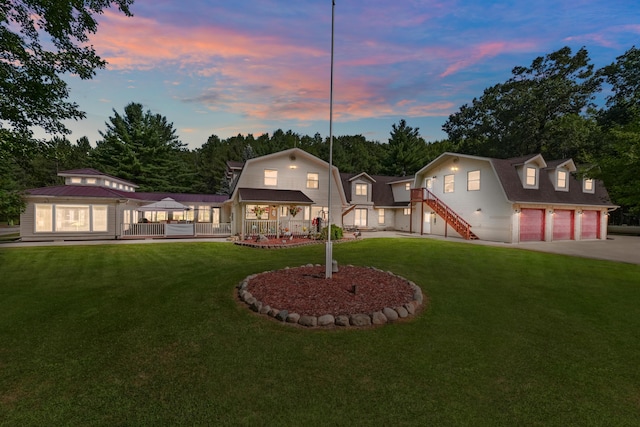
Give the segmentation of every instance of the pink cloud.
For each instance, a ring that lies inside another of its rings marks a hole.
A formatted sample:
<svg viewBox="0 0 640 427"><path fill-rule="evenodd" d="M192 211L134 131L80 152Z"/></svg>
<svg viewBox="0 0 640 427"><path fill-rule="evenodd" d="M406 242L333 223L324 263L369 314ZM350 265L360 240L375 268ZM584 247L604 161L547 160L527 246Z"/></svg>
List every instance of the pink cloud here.
<svg viewBox="0 0 640 427"><path fill-rule="evenodd" d="M515 51L530 51L536 47L535 42L516 42L497 41L493 42L489 42L477 45L473 45L455 54L458 59L448 66L444 72L440 74L440 77L445 77L456 73L461 70L476 64L488 58L491 58L506 53L511 53Z"/></svg>

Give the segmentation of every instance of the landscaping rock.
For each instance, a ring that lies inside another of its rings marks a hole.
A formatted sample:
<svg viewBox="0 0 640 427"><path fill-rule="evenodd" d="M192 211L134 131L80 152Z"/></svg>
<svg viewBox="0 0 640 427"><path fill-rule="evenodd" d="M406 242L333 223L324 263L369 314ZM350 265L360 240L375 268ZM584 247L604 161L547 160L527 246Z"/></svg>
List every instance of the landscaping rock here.
<svg viewBox="0 0 640 427"><path fill-rule="evenodd" d="M288 323L298 323L301 316L299 314L295 313L292 313L287 316L286 321Z"/></svg>
<svg viewBox="0 0 640 427"><path fill-rule="evenodd" d="M268 313L267 315L271 317L272 317L276 318L280 311L280 310L273 308L271 308Z"/></svg>
<svg viewBox="0 0 640 427"><path fill-rule="evenodd" d="M279 320L281 321L285 321L287 318L288 314L289 314L287 310L282 310L278 312L275 317Z"/></svg>
<svg viewBox="0 0 640 427"><path fill-rule="evenodd" d="M405 318L408 317L408 312L405 307L399 306L401 307L395 307L394 310L399 314L397 315L401 318Z"/></svg>
<svg viewBox="0 0 640 427"><path fill-rule="evenodd" d="M410 315L414 315L415 313L415 303L413 302L409 302L404 305L405 308Z"/></svg>
<svg viewBox="0 0 640 427"><path fill-rule="evenodd" d="M349 316L343 315L339 315L335 317L335 325L340 326L348 326L350 325Z"/></svg>
<svg viewBox="0 0 640 427"><path fill-rule="evenodd" d="M350 324L354 326L367 326L371 325L371 318L369 315L365 314L355 314L350 317Z"/></svg>
<svg viewBox="0 0 640 427"><path fill-rule="evenodd" d="M260 242L267 242L270 240L265 236L266 235L260 234L257 241Z"/></svg>
<svg viewBox="0 0 640 427"><path fill-rule="evenodd" d="M387 318L382 312L378 311L379 312L374 312L371 317L372 317L372 324L377 325L383 324L387 323L388 319Z"/></svg>
<svg viewBox="0 0 640 427"><path fill-rule="evenodd" d="M267 314L271 311L271 307L268 305L263 305L259 312L261 314Z"/></svg>
<svg viewBox="0 0 640 427"><path fill-rule="evenodd" d="M398 320L398 313L394 310L388 307L385 307L382 312L387 318L389 322L392 322Z"/></svg>
<svg viewBox="0 0 640 427"><path fill-rule="evenodd" d="M298 321L298 324L308 327L314 327L318 325L318 318L314 316L301 316Z"/></svg>
<svg viewBox="0 0 640 427"><path fill-rule="evenodd" d="M334 316L330 314L328 314L318 317L317 322L319 326L328 326L334 324L336 320L335 320Z"/></svg>
<svg viewBox="0 0 640 427"><path fill-rule="evenodd" d="M251 296L252 297L245 298L245 303L246 303L250 306L257 301L257 299Z"/></svg>
<svg viewBox="0 0 640 427"><path fill-rule="evenodd" d="M250 308L254 311L259 313L262 308L262 302L256 300L256 301L250 304Z"/></svg>

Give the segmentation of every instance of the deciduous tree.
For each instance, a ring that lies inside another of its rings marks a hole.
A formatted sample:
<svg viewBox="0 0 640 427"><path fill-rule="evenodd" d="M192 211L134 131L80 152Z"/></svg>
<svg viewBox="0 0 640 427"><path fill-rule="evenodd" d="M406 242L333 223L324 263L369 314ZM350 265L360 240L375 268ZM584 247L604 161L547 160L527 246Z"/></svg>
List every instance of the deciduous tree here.
<svg viewBox="0 0 640 427"><path fill-rule="evenodd" d="M82 0L68 1L16 0L0 2L0 127L5 122L11 131L30 132L30 127L39 126L49 133L66 133L67 130L62 121L66 119L79 119L84 117L77 104L68 101L69 87L60 75L73 74L83 79L93 78L96 69L102 68L106 65L88 42L90 34L96 33L98 25L94 17L113 5L126 15L131 16L129 7L134 0Z"/></svg>

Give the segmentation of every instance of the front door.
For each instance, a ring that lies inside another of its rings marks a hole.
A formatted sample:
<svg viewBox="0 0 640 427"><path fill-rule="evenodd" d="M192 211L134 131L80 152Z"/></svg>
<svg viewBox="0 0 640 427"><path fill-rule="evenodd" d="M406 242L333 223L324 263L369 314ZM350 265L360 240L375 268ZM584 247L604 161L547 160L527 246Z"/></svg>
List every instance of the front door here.
<svg viewBox="0 0 640 427"><path fill-rule="evenodd" d="M426 212L424 213L423 222L423 230L422 228L423 233L430 234L431 230L431 212Z"/></svg>

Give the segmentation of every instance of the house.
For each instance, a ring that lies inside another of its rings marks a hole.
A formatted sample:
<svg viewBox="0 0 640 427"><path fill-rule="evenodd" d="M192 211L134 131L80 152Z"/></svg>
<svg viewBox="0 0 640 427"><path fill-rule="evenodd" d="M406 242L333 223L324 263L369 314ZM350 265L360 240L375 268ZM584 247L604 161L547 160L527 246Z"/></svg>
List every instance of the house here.
<svg viewBox="0 0 640 427"><path fill-rule="evenodd" d="M409 217L408 210L410 202L410 189L415 177L397 177L373 175L363 173L340 173L342 183L349 207L343 214L342 221L346 229L371 230L398 230L409 231Z"/></svg>
<svg viewBox="0 0 640 427"><path fill-rule="evenodd" d="M575 174L576 166L572 160L546 161L540 154L508 159L496 159L452 153L444 153L417 172L414 180L411 199L411 231L422 234L457 235L467 238L514 243L528 241L607 239L608 212L616 208L610 201L606 190L601 182L588 178L580 178Z"/></svg>
<svg viewBox="0 0 640 427"><path fill-rule="evenodd" d="M94 169L87 168L60 172L59 176L64 178L64 185L39 188L27 190L25 195L26 209L21 216L21 237L23 241L70 240L95 240L129 238L188 236L206 236L229 235L228 212L224 212L223 203L228 197L219 195L137 192L137 184L101 172Z"/></svg>
<svg viewBox="0 0 640 427"><path fill-rule="evenodd" d="M395 177L355 173L340 173L336 167L296 147L241 162L226 162L231 196L218 195L138 192L136 184L92 169L80 169L58 173L66 180L64 185L27 190L27 208L20 219L22 240L118 239L123 238L224 236L235 235L242 239L256 238L261 234L280 237L318 233L329 222L350 230L391 230L503 242L607 239L608 211L615 209L601 181L576 176L576 166L571 159L548 161L539 154L510 159L497 159L445 152L412 176Z"/></svg>
<svg viewBox="0 0 640 427"><path fill-rule="evenodd" d="M231 213L231 232L244 239L256 237L260 234L271 235L300 235L319 230L331 218L332 223L342 226L341 213L348 207L338 170L334 165L330 170L328 163L298 148L293 148L287 150L247 160L240 171L231 171L229 176L235 176L230 197L226 203ZM329 212L329 197L331 197L331 212Z"/></svg>

